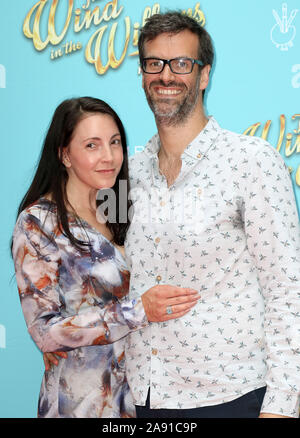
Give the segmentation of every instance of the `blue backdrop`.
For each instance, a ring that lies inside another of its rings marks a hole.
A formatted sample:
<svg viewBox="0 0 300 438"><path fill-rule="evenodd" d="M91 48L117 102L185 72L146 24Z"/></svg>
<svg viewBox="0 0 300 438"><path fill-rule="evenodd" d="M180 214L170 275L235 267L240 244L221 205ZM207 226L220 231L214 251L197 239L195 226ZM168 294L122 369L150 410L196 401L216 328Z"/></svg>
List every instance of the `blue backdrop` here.
<svg viewBox="0 0 300 438"><path fill-rule="evenodd" d="M143 94L139 72L136 42L137 30L147 16L160 10L177 8L195 16L212 35L217 55L206 100L207 113L214 116L223 128L266 138L279 151L290 168L297 202L300 206L300 49L300 21L299 0L224 0L162 0L157 2L149 0L22 0L22 2L2 2L0 17L0 90L1 176L2 198L0 238L0 273L1 277L0 308L0 417L35 417L39 390L43 369L42 356L28 334L20 306L9 248L11 235L16 217L16 209L32 178L44 136L55 108L63 99L75 96L88 95L99 97L109 102L119 114L127 129L130 154L140 150L155 131L154 121Z"/></svg>

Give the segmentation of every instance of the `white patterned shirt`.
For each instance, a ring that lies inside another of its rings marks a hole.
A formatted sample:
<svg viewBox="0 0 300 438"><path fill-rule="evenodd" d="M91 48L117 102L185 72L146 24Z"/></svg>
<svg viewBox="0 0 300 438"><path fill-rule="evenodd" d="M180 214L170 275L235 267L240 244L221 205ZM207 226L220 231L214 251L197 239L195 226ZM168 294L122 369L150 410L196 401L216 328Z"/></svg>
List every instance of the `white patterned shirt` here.
<svg viewBox="0 0 300 438"><path fill-rule="evenodd" d="M125 245L127 262L131 271L130 298L138 297L155 284L167 284L197 289L202 297L185 317L162 323L154 323L128 336L126 357L128 379L136 405L144 405L150 387L151 408L187 409L229 402L253 390L268 385L261 412L298 417L299 406L300 372L300 245L299 221L290 176L285 164L278 152L262 139L236 134L220 128L214 118L210 118L208 124L187 147L181 157L182 163L180 174L170 188L159 170L158 152L160 147L159 136L155 135L141 152L130 157L131 195L134 207L134 214Z"/></svg>

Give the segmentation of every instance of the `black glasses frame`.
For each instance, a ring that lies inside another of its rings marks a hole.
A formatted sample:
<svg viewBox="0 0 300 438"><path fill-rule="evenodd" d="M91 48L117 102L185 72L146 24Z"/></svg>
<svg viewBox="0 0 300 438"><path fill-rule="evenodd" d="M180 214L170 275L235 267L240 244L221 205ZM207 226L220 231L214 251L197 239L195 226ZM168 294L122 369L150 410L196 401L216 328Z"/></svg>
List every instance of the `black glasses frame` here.
<svg viewBox="0 0 300 438"><path fill-rule="evenodd" d="M168 59L164 59L153 57L149 57L147 58L143 58L142 60L141 67L144 73L149 74L161 74L164 69L166 64L168 65L170 69L173 74L180 74L182 75L187 74L191 74L193 70L195 64L197 64L204 67L204 63L202 61L191 58L185 57L180 57L167 60ZM171 62L175 60L187 60L192 62L191 72L181 73L173 71L172 67L171 66ZM159 60L157 61L162 61L163 63L161 70L156 72L149 72L145 70L145 61L150 60L148 59Z"/></svg>

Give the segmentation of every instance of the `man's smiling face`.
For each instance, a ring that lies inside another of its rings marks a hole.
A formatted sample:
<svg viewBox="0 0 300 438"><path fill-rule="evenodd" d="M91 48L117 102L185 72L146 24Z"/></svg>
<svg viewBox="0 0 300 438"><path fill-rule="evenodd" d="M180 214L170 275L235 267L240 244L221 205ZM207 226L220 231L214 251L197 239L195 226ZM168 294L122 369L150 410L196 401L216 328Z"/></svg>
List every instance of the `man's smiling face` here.
<svg viewBox="0 0 300 438"><path fill-rule="evenodd" d="M161 73L153 74L143 73L143 87L150 107L159 123L166 123L170 125L183 123L198 105L202 105L201 82L201 73L198 65L194 65L193 71L189 74L182 75L172 73L169 66L166 65ZM152 40L145 42L144 53L145 58L151 58L170 59L184 57L198 59L198 36L188 30L175 34L163 33Z"/></svg>

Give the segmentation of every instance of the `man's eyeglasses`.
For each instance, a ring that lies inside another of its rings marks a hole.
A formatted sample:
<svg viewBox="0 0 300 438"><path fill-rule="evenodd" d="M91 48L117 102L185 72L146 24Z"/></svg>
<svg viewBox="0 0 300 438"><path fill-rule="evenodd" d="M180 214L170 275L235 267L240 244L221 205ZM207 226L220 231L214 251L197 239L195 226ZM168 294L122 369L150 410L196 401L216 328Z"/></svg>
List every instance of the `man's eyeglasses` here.
<svg viewBox="0 0 300 438"><path fill-rule="evenodd" d="M192 71L195 63L201 66L205 65L201 61L194 59L190 58L186 58L176 58L168 60L164 59L156 58L143 58L141 65L142 69L145 73L152 74L156 74L161 73L164 69L164 68L167 63L169 67L174 74L190 74Z"/></svg>

